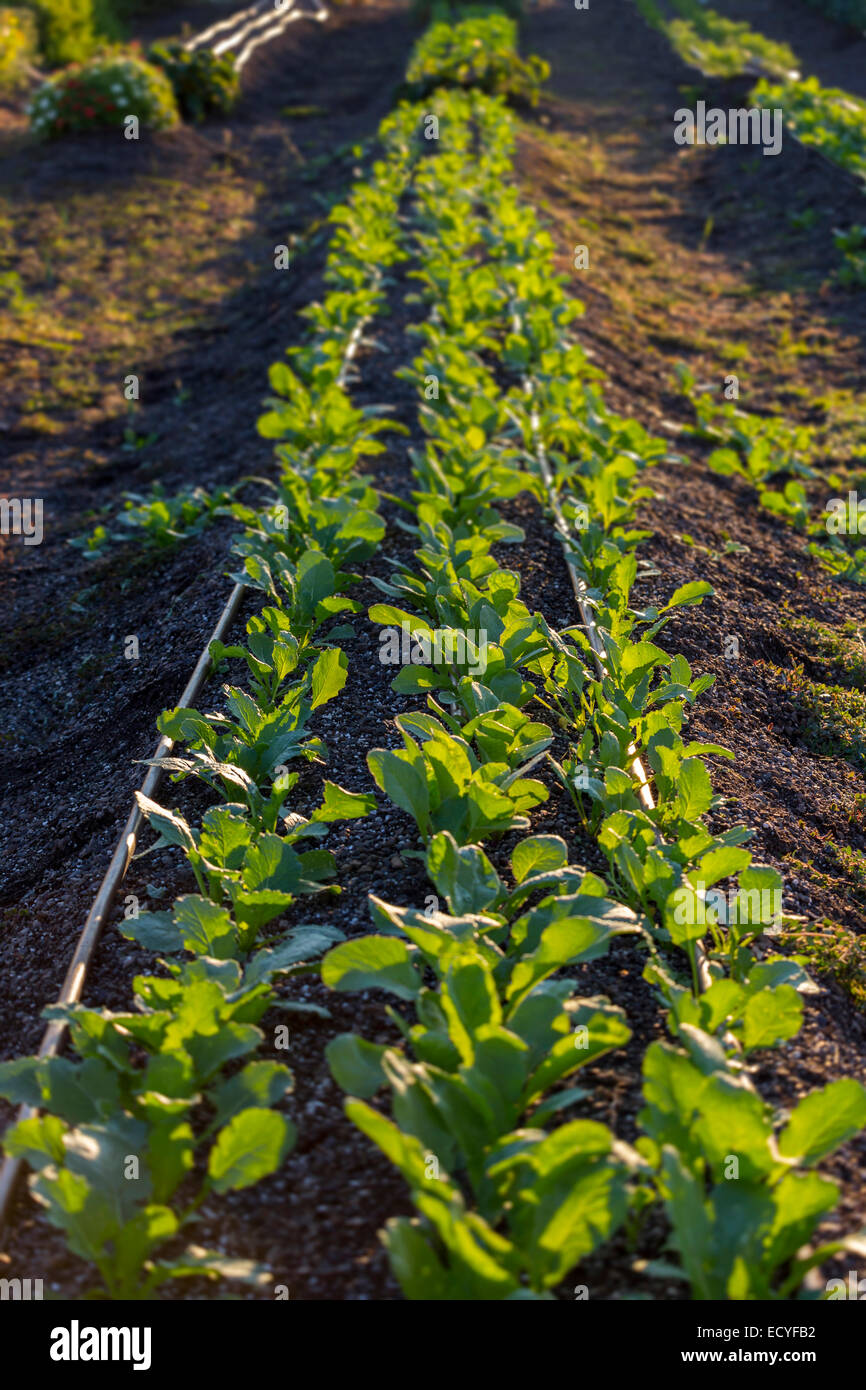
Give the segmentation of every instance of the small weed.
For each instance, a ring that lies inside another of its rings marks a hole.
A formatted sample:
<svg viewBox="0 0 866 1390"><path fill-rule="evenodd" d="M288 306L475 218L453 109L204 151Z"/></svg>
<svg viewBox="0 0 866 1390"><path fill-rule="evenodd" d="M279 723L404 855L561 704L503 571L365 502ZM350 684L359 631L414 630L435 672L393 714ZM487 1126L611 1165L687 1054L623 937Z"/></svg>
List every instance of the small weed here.
<svg viewBox="0 0 866 1390"><path fill-rule="evenodd" d="M859 1008L866 1009L866 940L838 923L826 918L819 922L786 930L779 937L779 944L805 957L814 971L828 975L837 980Z"/></svg>

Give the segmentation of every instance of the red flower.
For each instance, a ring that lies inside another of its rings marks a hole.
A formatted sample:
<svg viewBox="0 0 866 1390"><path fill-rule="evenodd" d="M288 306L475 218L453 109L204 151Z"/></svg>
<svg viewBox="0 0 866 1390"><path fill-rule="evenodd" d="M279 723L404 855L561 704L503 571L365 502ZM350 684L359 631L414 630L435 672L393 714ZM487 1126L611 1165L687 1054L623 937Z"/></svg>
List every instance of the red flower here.
<svg viewBox="0 0 866 1390"><path fill-rule="evenodd" d="M84 113L85 117L89 118L93 118L95 114L94 108L90 107L84 107Z"/></svg>

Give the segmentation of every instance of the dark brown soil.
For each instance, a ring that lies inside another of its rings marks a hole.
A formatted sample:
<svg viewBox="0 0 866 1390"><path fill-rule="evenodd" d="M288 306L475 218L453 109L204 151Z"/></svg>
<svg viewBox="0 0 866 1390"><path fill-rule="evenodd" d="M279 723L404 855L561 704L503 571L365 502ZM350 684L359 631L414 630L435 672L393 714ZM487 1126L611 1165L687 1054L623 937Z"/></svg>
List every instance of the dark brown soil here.
<svg viewBox="0 0 866 1390"><path fill-rule="evenodd" d="M749 23L751 27L768 38L792 46L798 59L798 68L803 76L816 76L824 86L837 87L866 98L866 35L857 27L840 23L821 13L820 9L801 0L719 0L714 8L728 18Z"/></svg>
<svg viewBox="0 0 866 1390"><path fill-rule="evenodd" d="M754 827L757 856L787 873L789 910L866 930L866 906L838 849L864 850L863 775L842 758L809 753L783 675L809 656L787 619L807 616L833 629L866 619L866 597L827 578L793 532L760 511L751 488L714 477L677 431L691 415L671 383L679 359L710 381L738 370L745 408L782 409L827 427L828 465L859 443L855 405L864 388L864 301L828 284L830 228L865 212L819 161L792 142L775 162L733 149L679 153L669 131L686 74L663 39L647 31L627 0L609 0L584 12L544 5L527 17L525 45L552 61L551 94L521 135L520 171L526 192L545 208L565 271L588 308L579 336L607 375L607 402L675 440L691 464L658 467L644 520L655 534L644 550L658 571L635 596L652 603L689 578L710 578L716 597L676 617L666 643L717 679L693 715L692 734L727 744L736 761L714 760L720 825L743 821ZM218 236L211 266L194 243L175 268L229 279L233 292L191 305L188 322L141 364L148 391L135 430L160 439L130 454L122 451L124 419L103 385L84 414L55 392L45 410L63 433L37 433L21 399L26 383L0 390L10 452L0 470L0 491L44 497L48 524L41 548L3 541L2 834L0 1056L17 1056L39 1045L41 1007L56 995L74 941L123 822L162 707L175 702L227 594L227 534L218 528L158 561L125 550L90 563L64 543L125 487L226 482L268 467L268 447L254 432L268 366L304 329L296 311L318 293L324 243L312 241L284 288L262 258L287 236L286 199L295 204L290 227L304 229L321 210L313 195L342 190L355 160L333 161L312 184L298 181L304 160L369 136L388 107L412 36L404 12L383 7L338 13L324 28L299 25L251 62L244 101L233 122L142 143L131 169L91 141L12 155L0 177L24 201L48 190L121 189L171 173L211 205L228 179L245 224L232 244ZM298 1019L290 1044L299 1145L276 1178L206 1208L198 1240L265 1261L296 1300L399 1298L375 1235L387 1217L409 1210L402 1181L343 1117L341 1097L323 1062L326 1041L347 1028L383 1042L396 1036L376 993L335 997L311 981L288 992L331 1009L329 1020ZM422 907L429 886L412 858L414 825L383 802L375 815L332 831L342 895L297 907L291 920L326 919L352 935L367 929L366 893ZM634 1035L629 1047L586 1071L593 1095L582 1109L632 1140L640 1101L640 1057L664 1026L637 953L623 946L577 974L587 994L603 993L625 1009ZM866 1019L831 976L823 976L799 1039L763 1058L757 1083L780 1106L842 1074L866 1079ZM353 790L370 789L365 751L394 740L393 716L415 703L391 693L374 625L359 618L346 689L318 721L332 758L327 774ZM563 626L574 606L556 541L537 509L523 499L510 513L527 529L527 545L509 548L505 562L520 573L526 602ZM68 1297L81 1296L87 1276L22 1193L8 1238L5 1273L37 1276ZM579 1271L593 1298L682 1296L679 1288L634 1275L635 1256L659 1256L665 1232L656 1222L634 1252L620 1240ZM375 352L363 354L359 401L389 400L410 424L409 391L390 374L409 355L398 285ZM87 1001L122 1007L143 954L109 929L88 982ZM132 865L125 890L152 906L189 887L171 851L162 851ZM826 1165L845 1190L834 1224L852 1231L864 1222L862 1137ZM600 867L572 809L553 793L535 828L566 836L575 862ZM801 35L828 66L821 80L843 82L815 38L813 13L797 4L782 35L798 50ZM369 470L383 489L405 494L409 478L404 440ZM395 527L367 574L387 573L386 556L408 553ZM320 774L310 769L298 789L298 810L314 806ZM809 231L792 231L787 213L810 205L821 213ZM111 346L95 331L82 350L97 365L111 360ZM325 115L287 122L278 112L286 104L324 107ZM591 272L571 271L574 244L591 245ZM194 795L168 784L161 799L194 809ZM122 638L139 635L141 660L123 661ZM725 659L725 635L740 638L738 659ZM371 603L377 592L366 582L356 596ZM187 1296L214 1297L214 1289L189 1287ZM724 554L730 537L749 550ZM177 406L177 381L192 393Z"/></svg>

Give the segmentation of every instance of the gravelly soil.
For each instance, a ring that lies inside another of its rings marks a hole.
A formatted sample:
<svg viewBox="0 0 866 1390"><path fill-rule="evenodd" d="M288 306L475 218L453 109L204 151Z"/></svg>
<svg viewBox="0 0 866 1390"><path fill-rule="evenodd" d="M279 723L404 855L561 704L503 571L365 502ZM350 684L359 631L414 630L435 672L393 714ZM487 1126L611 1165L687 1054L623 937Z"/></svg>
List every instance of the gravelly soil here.
<svg viewBox="0 0 866 1390"><path fill-rule="evenodd" d="M71 600L92 580L79 556L61 544L92 499L93 480L52 459L50 443L28 463L27 483L56 488L63 528L34 554L8 556L0 574L10 635L4 687L3 856L0 1055L15 1056L38 1045L40 1006L56 994L69 952L141 776L132 759L150 755L156 712L175 701L223 600L226 534L216 529L155 564L123 555L98 565L83 635ZM627 0L608 0L602 13L543 6L527 23L526 46L551 58L553 94L521 141L521 171L530 193L546 202L564 270L575 239L574 186L592 205L631 220L628 231L609 229L610 266L578 289L590 308L579 335L609 376L608 400L653 428L684 415L669 386L670 369L697 314L712 333L756 342L773 300L758 297L743 310L710 288L755 274L789 249L772 231L778 210L804 183L832 211L835 192L825 170L796 150L774 176L765 212L750 211L749 192L760 175L733 161L712 175L679 161L658 131L658 113L677 101L678 69L665 45L636 25ZM860 596L831 587L791 533L759 512L748 488L710 476L694 451L691 467L660 466L644 519L655 534L644 550L659 571L638 593L650 603L689 578L710 578L717 596L672 623L667 643L718 679L693 716L692 733L732 747L736 762L715 759L714 779L728 801L718 822L754 825L759 857L784 869L787 853L818 856L831 840L863 848L863 827L850 817L863 777L840 759L814 757L799 745L797 717L779 695L775 671L798 659L797 641L780 622L781 603L833 626L866 616ZM385 1218L410 1210L401 1180L342 1116L341 1098L323 1063L324 1044L346 1028L383 1043L397 1037L379 996L369 992L336 999L314 981L290 986L292 996L328 1005L330 1020L302 1019L292 1029L290 1060L297 1084L289 1106L301 1138L278 1176L206 1208L197 1239L266 1262L295 1299L398 1299L375 1235ZM207 476L219 482L266 467L267 449L253 432L267 365L301 329L294 311L316 293L321 249L281 304L261 285L177 351L185 368L201 363L189 458L175 457L166 486ZM289 84L298 101L325 102L367 60L353 100L330 107L322 143L367 135L388 106L388 85L398 79L410 34L402 16L380 9L340 17L334 32L292 30L251 81L257 94L240 114L252 150L275 99L273 83ZM414 827L405 815L381 805L376 814L331 831L342 895L297 906L290 920L327 919L352 936L367 929L366 894L423 907L428 886L415 861L399 853L414 846ZM634 1139L641 1055L663 1027L637 953L620 943L607 959L575 972L586 994L604 994L625 1009L634 1035L627 1048L586 1071L594 1093L582 1110ZM347 687L316 724L332 752L328 774L352 790L370 789L366 749L394 741L393 717L414 702L391 693L374 625L358 619ZM866 1077L866 1022L837 984L822 978L823 994L807 999L804 1031L791 1046L762 1058L756 1080L779 1106L839 1075ZM508 511L527 531L527 544L502 556L521 576L524 600L558 625L570 620L573 602L555 539L535 505L521 499ZM862 325L855 306L820 293L821 228L796 244L803 277L790 323L812 316L842 321L836 355L821 367L835 384L862 376ZM87 1275L21 1195L7 1246L8 1274L39 1274L69 1297L81 1296ZM579 1272L593 1297L614 1298L629 1290L672 1299L679 1289L632 1273L634 1258L660 1254L665 1232L655 1221L634 1252L618 1240ZM669 313L670 344L660 350L646 304L616 299L616 245L646 236L656 260L645 279L680 294ZM397 288L391 317L376 333L383 351L363 355L359 401L391 400L411 423L409 388L388 378L408 352ZM130 978L147 958L110 929L99 949L86 998L112 1008L128 1003ZM789 881L787 907L862 931L866 922L847 885ZM133 863L126 890L153 904L190 887L169 851ZM846 1190L837 1220L845 1230L863 1224L862 1138L827 1165ZM553 794L533 827L566 836L575 862L601 867L571 808ZM699 245L706 217L746 186L735 240ZM406 443L400 441L369 470L380 487L404 495L408 485ZM407 555L406 538L394 528L368 573L386 574L385 555ZM116 645L125 632L139 633L143 660L130 670ZM314 805L321 772L310 769L297 789L299 810ZM161 794L192 812L198 803L187 785ZM291 181L292 167L275 166L275 204ZM740 636L739 660L725 660L722 637ZM721 556L726 535L749 547L745 554ZM244 367L227 399L224 379L237 358ZM652 186L672 201L652 216ZM629 109L612 105L612 93L631 92ZM190 1284L185 1296L210 1297L215 1290ZM368 604L378 593L365 583L356 596ZM546 141L549 131L563 138L557 155ZM125 486L118 468L106 485Z"/></svg>

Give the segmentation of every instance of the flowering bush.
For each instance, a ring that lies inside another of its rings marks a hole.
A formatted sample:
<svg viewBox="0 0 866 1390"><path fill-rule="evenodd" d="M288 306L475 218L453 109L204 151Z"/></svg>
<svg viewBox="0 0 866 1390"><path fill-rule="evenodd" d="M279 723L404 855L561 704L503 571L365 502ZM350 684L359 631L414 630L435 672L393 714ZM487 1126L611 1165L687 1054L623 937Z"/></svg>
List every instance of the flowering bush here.
<svg viewBox="0 0 866 1390"><path fill-rule="evenodd" d="M4 7L0 9L0 92L14 92L26 81L25 66L34 60L36 45L36 28L33 16L26 11Z"/></svg>
<svg viewBox="0 0 866 1390"><path fill-rule="evenodd" d="M233 59L228 55L218 56L208 50L193 52L187 50L178 42L154 43L148 55L148 60L163 70L171 82L183 118L199 122L209 113L228 114L236 103L240 85Z"/></svg>
<svg viewBox="0 0 866 1390"><path fill-rule="evenodd" d="M141 125L156 129L165 129L178 123L178 113L171 84L161 70L135 58L112 55L94 59L85 65L69 68L46 82L36 93L27 109L32 129L38 134L50 137L105 127L120 129L126 116L136 115Z"/></svg>

